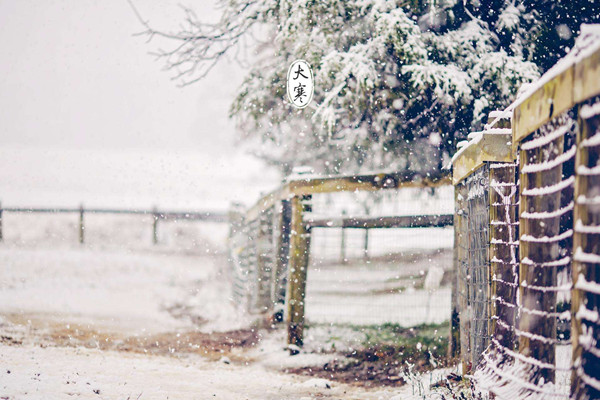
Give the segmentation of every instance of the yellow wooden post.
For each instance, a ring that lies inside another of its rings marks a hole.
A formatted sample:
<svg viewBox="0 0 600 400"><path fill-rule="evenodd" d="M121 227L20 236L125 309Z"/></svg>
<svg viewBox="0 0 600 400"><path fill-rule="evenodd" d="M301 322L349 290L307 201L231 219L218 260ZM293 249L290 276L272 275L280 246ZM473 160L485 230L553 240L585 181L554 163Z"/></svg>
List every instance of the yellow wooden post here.
<svg viewBox="0 0 600 400"><path fill-rule="evenodd" d="M310 200L311 196L296 196L291 199L291 210L292 214L291 225L290 250L288 276L286 294L286 313L285 317L288 330L288 345L302 346L303 340L306 282L309 256L310 242L310 229L305 223L303 219L303 215L305 208ZM290 349L290 353L295 353L296 349Z"/></svg>

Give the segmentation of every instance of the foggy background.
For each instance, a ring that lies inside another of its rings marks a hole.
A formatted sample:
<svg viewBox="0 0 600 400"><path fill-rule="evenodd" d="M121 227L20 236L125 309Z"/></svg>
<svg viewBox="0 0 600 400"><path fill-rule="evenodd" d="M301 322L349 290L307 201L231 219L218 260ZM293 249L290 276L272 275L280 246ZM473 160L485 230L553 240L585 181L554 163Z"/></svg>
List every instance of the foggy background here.
<svg viewBox="0 0 600 400"><path fill-rule="evenodd" d="M222 62L203 80L191 86L180 88L171 80L172 72L162 71L163 64L147 53L166 43L158 41L147 44L145 36L136 36L143 28L126 0L94 1L89 0L19 1L0 0L0 148L0 200L3 205L18 206L74 205L84 201L85 206L193 208L225 209L230 201L254 202L260 192L278 184L275 172L265 173L262 164L245 154L235 139L234 123L227 117L230 103L244 75L242 68L233 62ZM153 27L166 31L175 30L183 14L178 1L133 1L141 14ZM198 15L215 20L219 14L212 0L192 3Z"/></svg>

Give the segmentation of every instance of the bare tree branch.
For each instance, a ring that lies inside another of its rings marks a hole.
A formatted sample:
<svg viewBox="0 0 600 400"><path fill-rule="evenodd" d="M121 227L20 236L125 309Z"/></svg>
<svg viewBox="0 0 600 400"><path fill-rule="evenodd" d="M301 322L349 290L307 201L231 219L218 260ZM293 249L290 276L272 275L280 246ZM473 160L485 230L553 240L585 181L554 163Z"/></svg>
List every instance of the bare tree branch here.
<svg viewBox="0 0 600 400"><path fill-rule="evenodd" d="M241 59L239 41L250 32L251 28L260 20L260 10L253 7L260 3L256 0L249 0L242 3L234 10L222 4L224 10L220 22L215 24L204 23L199 20L196 14L191 8L180 5L184 13L183 21L177 32L165 32L152 27L148 20L144 19L132 0L127 0L138 20L145 29L135 34L137 36L146 36L149 43L156 37L160 37L174 43L173 47L167 50L159 49L151 54L165 63L164 70L174 71L173 80L178 81L181 86L187 86L205 77L217 64L220 59L235 49L234 58L238 63Z"/></svg>

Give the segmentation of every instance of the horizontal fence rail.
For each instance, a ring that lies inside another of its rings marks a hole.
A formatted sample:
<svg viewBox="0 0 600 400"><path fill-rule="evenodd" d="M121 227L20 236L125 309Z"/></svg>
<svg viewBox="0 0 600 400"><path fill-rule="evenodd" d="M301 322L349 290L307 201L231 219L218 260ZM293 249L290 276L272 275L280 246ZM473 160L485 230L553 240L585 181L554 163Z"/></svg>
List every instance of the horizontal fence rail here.
<svg viewBox="0 0 600 400"><path fill-rule="evenodd" d="M215 222L228 222L228 216L226 212L201 212L175 211L155 210L125 209L91 208L46 208L24 207L5 207L0 209L0 212L25 213L79 213L83 210L85 213L98 214L119 214L142 215L150 215L155 216L161 219L170 220L197 220Z"/></svg>
<svg viewBox="0 0 600 400"><path fill-rule="evenodd" d="M370 218L366 217L309 219L305 222L312 228L333 228L337 227L344 228L360 228L364 229L375 228L414 228L441 227L452 226L453 222L453 214L446 214L442 215L418 215L402 216L380 217Z"/></svg>
<svg viewBox="0 0 600 400"><path fill-rule="evenodd" d="M3 213L30 214L79 214L78 234L80 243L85 243L85 214L138 215L151 216L153 220L152 227L153 244L158 244L158 224L159 220L170 221L198 221L216 223L225 223L229 222L229 215L225 212L201 211L180 211L152 209L122 209L100 208L85 208L83 205L79 207L0 207L0 242L4 237L4 230Z"/></svg>

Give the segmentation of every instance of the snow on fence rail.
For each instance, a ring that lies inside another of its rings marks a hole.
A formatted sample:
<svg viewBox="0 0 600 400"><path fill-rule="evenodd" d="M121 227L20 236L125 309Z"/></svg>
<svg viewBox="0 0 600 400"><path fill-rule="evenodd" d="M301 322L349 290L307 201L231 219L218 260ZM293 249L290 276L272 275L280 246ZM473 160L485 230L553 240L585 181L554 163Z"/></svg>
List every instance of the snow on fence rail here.
<svg viewBox="0 0 600 400"><path fill-rule="evenodd" d="M458 271L456 308L452 322L454 354L461 357L464 371L474 378L479 387L493 393L499 398L557 398L590 399L600 398L600 86L600 32L584 28L573 50L541 79L539 83L506 110L492 119L484 132L459 151L453 160L455 192L455 264ZM481 224L481 213L472 209L482 197L487 205L487 239ZM499 128L508 127L512 118L512 126L504 140L504 147L491 145ZM482 311L478 297L486 293L489 307ZM478 323L481 317L488 318L488 325Z"/></svg>
<svg viewBox="0 0 600 400"><path fill-rule="evenodd" d="M362 175L322 177L318 176L296 175L275 191L265 196L249 209L233 208L230 215L231 223L229 243L235 301L247 311L260 315L271 315L277 320L285 320L288 332L288 345L303 345L305 318L314 323L365 325L392 323L408 326L429 322L439 323L450 318L450 289L438 286L445 276L451 276L451 261L441 263L446 267L428 268L436 256L434 249L452 247L452 232L444 228L452 225L453 217L448 207L453 203L450 195L443 199L444 188L450 189L448 178L434 180L406 174L379 173ZM422 260L411 264L401 260L409 254L397 254L401 250L412 255L426 250ZM412 276L422 277L424 287L409 287ZM408 228L419 228L423 235L405 233ZM423 189L437 187L436 195L425 194ZM437 229L438 240L432 242L431 229ZM425 282L427 269L430 281L436 280L437 284Z"/></svg>

